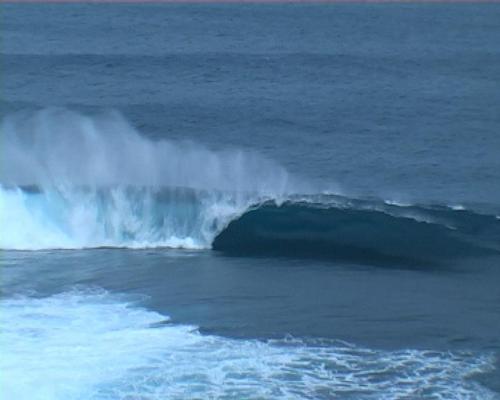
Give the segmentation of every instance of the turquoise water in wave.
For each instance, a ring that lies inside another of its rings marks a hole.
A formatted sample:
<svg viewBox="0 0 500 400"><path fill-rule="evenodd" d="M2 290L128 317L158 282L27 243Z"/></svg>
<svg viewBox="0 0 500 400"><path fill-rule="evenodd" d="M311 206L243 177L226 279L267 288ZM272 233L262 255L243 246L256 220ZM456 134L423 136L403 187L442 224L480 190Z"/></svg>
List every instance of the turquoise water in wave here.
<svg viewBox="0 0 500 400"><path fill-rule="evenodd" d="M3 4L1 10L2 54L0 213L0 398L5 399L453 399L500 399L500 136L499 4L176 5L172 4Z"/></svg>

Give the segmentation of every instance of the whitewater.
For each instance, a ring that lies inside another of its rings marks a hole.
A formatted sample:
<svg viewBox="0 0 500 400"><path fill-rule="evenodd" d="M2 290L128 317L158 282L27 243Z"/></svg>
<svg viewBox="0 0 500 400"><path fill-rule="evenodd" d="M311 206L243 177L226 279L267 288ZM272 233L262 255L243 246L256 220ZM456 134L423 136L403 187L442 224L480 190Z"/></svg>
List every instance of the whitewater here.
<svg viewBox="0 0 500 400"><path fill-rule="evenodd" d="M132 398L163 399L205 398L288 399L343 397L369 399L384 391L386 399L419 396L431 391L435 397L469 399L480 398L493 399L494 395L477 384L463 379L473 374L492 370L492 356L476 356L463 352L452 353L410 350L385 352L362 348L341 341L325 340L302 340L291 337L280 340L235 340L199 333L196 327L171 324L168 317L136 306L132 303L103 291L74 291L36 300L22 297L2 302L2 325L7 326L0 335L0 345L8 350L0 362L3 373L0 382L4 398L31 399L128 399ZM16 328L8 327L7 321L15 321ZM35 395L31 390L32 386L37 388ZM23 365L18 362L22 357Z"/></svg>
<svg viewBox="0 0 500 400"><path fill-rule="evenodd" d="M46 109L29 116L22 114L6 118L2 123L3 141L6 155L3 159L0 200L0 221L4 229L0 245L4 249L80 248L91 247L169 247L208 248L214 238L229 222L252 205L269 198L278 199L290 190L289 176L282 167L255 154L234 150L217 153L191 143L177 143L164 140L154 142L141 136L117 113L91 117L63 109Z"/></svg>

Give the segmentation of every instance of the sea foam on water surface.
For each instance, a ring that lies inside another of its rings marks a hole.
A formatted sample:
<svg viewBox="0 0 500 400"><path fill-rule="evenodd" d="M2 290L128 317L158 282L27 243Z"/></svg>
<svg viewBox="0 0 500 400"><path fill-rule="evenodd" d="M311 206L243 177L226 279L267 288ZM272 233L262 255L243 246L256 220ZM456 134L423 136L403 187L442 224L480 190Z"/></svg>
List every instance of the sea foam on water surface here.
<svg viewBox="0 0 500 400"><path fill-rule="evenodd" d="M170 323L167 317L129 302L125 298L99 290L80 289L42 298L18 297L0 300L2 310L1 317L0 345L3 350L0 362L0 397L5 399L32 400L84 399L88 400L218 398L237 399L291 399L339 397L357 399L443 398L464 399L495 399L494 394L468 378L472 374L492 370L494 361L491 356L470 353L411 350L385 351L357 347L344 342L328 340L305 341L292 338L268 341L233 339L199 333L196 327Z"/></svg>

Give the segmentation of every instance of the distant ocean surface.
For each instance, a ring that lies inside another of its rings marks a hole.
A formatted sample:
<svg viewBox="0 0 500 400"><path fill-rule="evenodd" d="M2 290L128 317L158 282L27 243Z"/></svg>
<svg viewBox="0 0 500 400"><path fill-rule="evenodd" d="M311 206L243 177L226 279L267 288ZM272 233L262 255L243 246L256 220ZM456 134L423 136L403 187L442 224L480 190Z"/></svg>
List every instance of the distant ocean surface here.
<svg viewBox="0 0 500 400"><path fill-rule="evenodd" d="M1 400L290 399L500 399L500 4L1 4L0 273L0 396Z"/></svg>

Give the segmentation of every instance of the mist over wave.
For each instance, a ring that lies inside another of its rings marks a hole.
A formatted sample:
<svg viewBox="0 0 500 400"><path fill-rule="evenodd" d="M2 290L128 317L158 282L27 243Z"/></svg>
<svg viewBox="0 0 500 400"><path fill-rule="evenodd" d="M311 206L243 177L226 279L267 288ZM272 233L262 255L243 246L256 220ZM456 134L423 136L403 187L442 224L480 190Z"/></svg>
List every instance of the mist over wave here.
<svg viewBox="0 0 500 400"><path fill-rule="evenodd" d="M216 234L232 219L243 212L251 205L270 198L277 199L298 188L298 182L293 183L285 169L276 163L255 153L238 150L213 151L194 143L181 143L164 140L155 141L142 136L117 112L90 116L64 109L53 108L31 113L20 113L9 116L2 121L2 137L4 152L0 174L0 222L3 228L0 240L0 248L12 249L77 248L110 246L123 247L167 247L208 248Z"/></svg>
<svg viewBox="0 0 500 400"><path fill-rule="evenodd" d="M0 181L5 184L16 185L88 185L92 186L117 185L184 187L199 189L212 189L236 192L256 192L262 194L276 195L287 192L293 188L287 171L278 164L255 153L238 150L212 151L194 143L179 143L166 140L151 140L141 135L117 112L112 112L91 116L64 109L50 108L32 114L20 113L6 117L2 123L2 138L4 150L3 167L0 172Z"/></svg>

